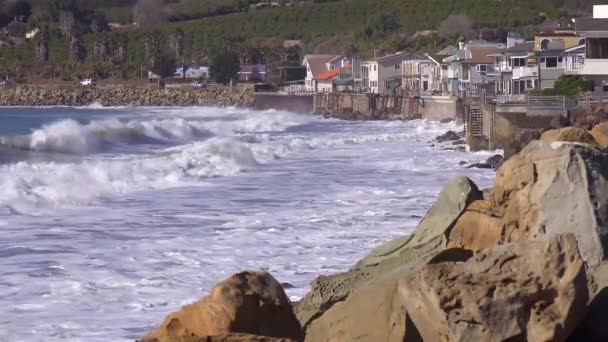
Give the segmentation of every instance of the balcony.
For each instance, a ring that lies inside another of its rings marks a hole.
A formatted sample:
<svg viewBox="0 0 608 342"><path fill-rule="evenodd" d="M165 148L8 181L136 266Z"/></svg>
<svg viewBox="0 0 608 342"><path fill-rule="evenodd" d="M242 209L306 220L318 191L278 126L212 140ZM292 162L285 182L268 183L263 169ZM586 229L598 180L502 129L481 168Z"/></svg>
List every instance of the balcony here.
<svg viewBox="0 0 608 342"><path fill-rule="evenodd" d="M535 66L528 66L526 67L517 67L513 68L513 79L517 79L529 77L538 77L538 68Z"/></svg>
<svg viewBox="0 0 608 342"><path fill-rule="evenodd" d="M583 64L582 68L578 73L582 75L595 76L606 76L608 73L608 59L586 59Z"/></svg>
<svg viewBox="0 0 608 342"><path fill-rule="evenodd" d="M505 61L501 62L495 63L495 70L498 72L511 72L513 68L512 67L508 62Z"/></svg>

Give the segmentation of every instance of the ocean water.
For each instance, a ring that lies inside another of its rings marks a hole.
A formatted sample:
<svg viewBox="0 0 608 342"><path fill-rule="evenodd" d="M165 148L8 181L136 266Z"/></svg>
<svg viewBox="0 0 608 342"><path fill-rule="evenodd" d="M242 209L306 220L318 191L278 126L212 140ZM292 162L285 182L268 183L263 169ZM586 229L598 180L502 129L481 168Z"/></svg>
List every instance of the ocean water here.
<svg viewBox="0 0 608 342"><path fill-rule="evenodd" d="M0 341L132 341L156 327L168 313L204 295L213 284L235 272L248 269L267 269L284 285L289 296L295 300L305 295L310 281L318 275L345 271L379 243L412 231L434 201L443 184L454 175L467 175L481 186L489 186L494 175L492 171L463 168L459 161L483 161L491 154L447 151L451 144L431 146L430 140L449 129L460 129L456 125L422 121L400 122L353 122L329 120L294 113L226 108L52 108L0 108Z"/></svg>

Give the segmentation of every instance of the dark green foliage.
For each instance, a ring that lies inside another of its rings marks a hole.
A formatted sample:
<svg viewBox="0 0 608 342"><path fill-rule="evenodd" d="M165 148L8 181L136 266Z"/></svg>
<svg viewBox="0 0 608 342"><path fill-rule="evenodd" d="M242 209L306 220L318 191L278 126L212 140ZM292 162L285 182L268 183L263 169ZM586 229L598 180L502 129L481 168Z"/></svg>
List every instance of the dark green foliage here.
<svg viewBox="0 0 608 342"><path fill-rule="evenodd" d="M592 91L594 90L594 82L592 81L584 80L581 76L567 75L563 75L555 82L554 88L550 89L544 89L541 93L544 95L575 96L585 92Z"/></svg>
<svg viewBox="0 0 608 342"><path fill-rule="evenodd" d="M210 16L204 19L172 23L158 27L156 32L150 29L134 29L119 33L115 32L91 33L104 30L105 20L131 22L135 0L28 0L34 7L36 26L49 22L50 39L49 44L49 66L62 66L69 57L69 41L57 27L58 16L61 9L73 10L79 23L79 30L85 34L82 40L84 51L93 51L95 42L108 38L115 52L117 36L121 36L122 56L112 58L112 63L127 71L130 76L139 76L140 65L151 65L145 50L182 50L180 63L208 63L208 58L220 50L230 49L242 57L251 60L277 61L296 66L303 54L313 51L282 51L278 48L264 48L258 44L258 40L271 37L281 39L301 39L306 43L336 40L334 46L341 46L337 52L366 57L373 55L374 50L392 51L406 49L421 52L434 52L448 44L456 43L449 37L440 37L436 33L412 36L419 30L436 30L450 14L462 14L471 19L474 30L501 28L507 30L516 29L530 36L546 18L559 18L568 13L561 6L589 11L594 0L377 0L301 1L299 5L265 9L249 9L250 4L260 2L256 0L166 0L171 20L189 19ZM0 63L34 65L34 42L10 49L0 49ZM93 62L90 52L83 63ZM183 38L176 39L178 30L183 31ZM252 46L263 48L257 51L247 48ZM98 16L105 13L107 19Z"/></svg>
<svg viewBox="0 0 608 342"><path fill-rule="evenodd" d="M176 70L176 62L175 57L169 54L164 53L154 57L154 61L150 69L153 73L157 75L162 79L168 78L174 75Z"/></svg>
<svg viewBox="0 0 608 342"><path fill-rule="evenodd" d="M231 51L227 50L222 50L215 54L211 59L209 65L210 76L215 82L223 84L228 84L232 80L236 80L240 69L240 65L239 58L237 54Z"/></svg>

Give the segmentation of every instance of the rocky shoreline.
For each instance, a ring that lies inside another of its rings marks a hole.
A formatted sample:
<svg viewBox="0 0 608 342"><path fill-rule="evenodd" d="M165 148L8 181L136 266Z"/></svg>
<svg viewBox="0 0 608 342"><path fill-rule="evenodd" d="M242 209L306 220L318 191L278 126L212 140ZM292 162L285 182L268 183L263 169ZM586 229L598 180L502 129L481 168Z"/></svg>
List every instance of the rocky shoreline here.
<svg viewBox="0 0 608 342"><path fill-rule="evenodd" d="M210 87L202 89L190 87L170 88L165 89L121 86L111 87L48 87L28 86L0 87L0 106L84 106L95 104L106 106L197 106L201 105L212 106L227 106L252 107L254 101L253 90L240 87Z"/></svg>
<svg viewBox="0 0 608 342"><path fill-rule="evenodd" d="M571 127L548 131L501 164L491 189L480 189L468 178L456 177L446 184L434 204L412 234L398 238L376 248L347 272L319 277L312 282L310 291L299 303L291 304L280 283L267 272L247 271L231 276L214 287L208 296L169 315L157 329L143 338L144 342L195 341L560 341L608 341L608 327L600 321L608 311L608 137L608 122L589 130Z"/></svg>

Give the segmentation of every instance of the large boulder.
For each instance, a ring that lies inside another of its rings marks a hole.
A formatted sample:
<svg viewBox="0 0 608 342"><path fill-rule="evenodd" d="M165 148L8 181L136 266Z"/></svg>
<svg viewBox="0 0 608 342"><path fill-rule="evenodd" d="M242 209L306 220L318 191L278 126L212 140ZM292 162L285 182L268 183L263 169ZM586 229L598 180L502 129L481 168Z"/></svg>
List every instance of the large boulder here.
<svg viewBox="0 0 608 342"><path fill-rule="evenodd" d="M302 335L300 325L293 312L291 304L279 282L266 272L243 272L234 275L219 283L211 290L209 295L192 304L185 306L180 310L170 314L162 323L158 329L144 337L143 342L161 341L171 341L171 339L188 338L222 335L230 333L241 333L298 340L302 340Z"/></svg>
<svg viewBox="0 0 608 342"><path fill-rule="evenodd" d="M404 326L392 326L393 320L383 319L379 316L373 317L378 320L378 325L367 325L363 322L371 317L351 308L373 306L377 304L365 302L371 298L384 298L388 302L393 298L398 280L407 275L414 274L419 268L446 248L449 233L455 222L466 207L473 201L482 199L483 195L472 181L464 177L457 177L448 182L441 192L435 204L419 224L414 234L391 241L373 250L371 254L362 260L351 271L335 275L318 277L311 285L311 290L296 306L296 314L305 331L316 331L313 335L307 334L307 339L313 338L322 340L320 333L324 337L337 336L349 326L357 326L358 331L368 331L384 324L382 333L391 334L396 331L404 331ZM398 310L397 305L386 308L376 307L376 311L386 310L383 317L399 317L404 314L390 310ZM361 287L362 291L353 292ZM346 302L339 306L333 307L342 302ZM325 313L332 308L331 313ZM310 324L315 325L309 329Z"/></svg>
<svg viewBox="0 0 608 342"><path fill-rule="evenodd" d="M414 235L396 239L380 246L374 249L368 256L357 263L356 267L373 265L377 264L383 260L398 256L401 252L409 250L414 246L422 245L433 241L439 238L443 242L447 241L447 236L453 225L468 205L474 201L483 199L483 195L476 185L469 179L465 177L455 177L446 184L440 193L435 203L418 225Z"/></svg>
<svg viewBox="0 0 608 342"><path fill-rule="evenodd" d="M534 239L568 233L573 233L577 238L581 255L588 267L593 268L606 258L606 249L608 245L608 150L590 145L573 143L533 141L518 154L512 157L501 166L497 173L494 186L489 192L495 216L501 217L503 221L502 242Z"/></svg>
<svg viewBox="0 0 608 342"><path fill-rule="evenodd" d="M543 133L540 139L541 141L552 142L558 141L567 142L573 142L591 144L597 144L597 143L593 136L589 132L581 128L569 127L559 129L550 130Z"/></svg>
<svg viewBox="0 0 608 342"><path fill-rule="evenodd" d="M533 129L521 129L515 136L515 137L507 142L504 147L504 158L507 159L514 155L518 153L526 146L532 141L540 139L542 132L541 130Z"/></svg>
<svg viewBox="0 0 608 342"><path fill-rule="evenodd" d="M491 202L486 200L473 201L458 219L455 224L449 235L448 247L453 248L464 248L476 252L494 246L502 240L502 234L503 228L502 219L496 216Z"/></svg>
<svg viewBox="0 0 608 342"><path fill-rule="evenodd" d="M585 268L577 250L576 240L571 234L543 241L528 241L503 245L478 253L466 262L447 262L427 265L412 279L402 280L399 285L399 291L409 317L417 329L424 341L565 341L585 315L588 297Z"/></svg>
<svg viewBox="0 0 608 342"><path fill-rule="evenodd" d="M230 334L217 335L213 336L198 337L194 336L187 336L178 338L172 337L165 337L158 340L158 342L298 342L291 339L283 338L279 338L255 335L247 334L230 333Z"/></svg>
<svg viewBox="0 0 608 342"><path fill-rule="evenodd" d="M590 133L594 138L597 143L605 147L608 147L608 122L604 122L599 124L594 127L593 128Z"/></svg>

